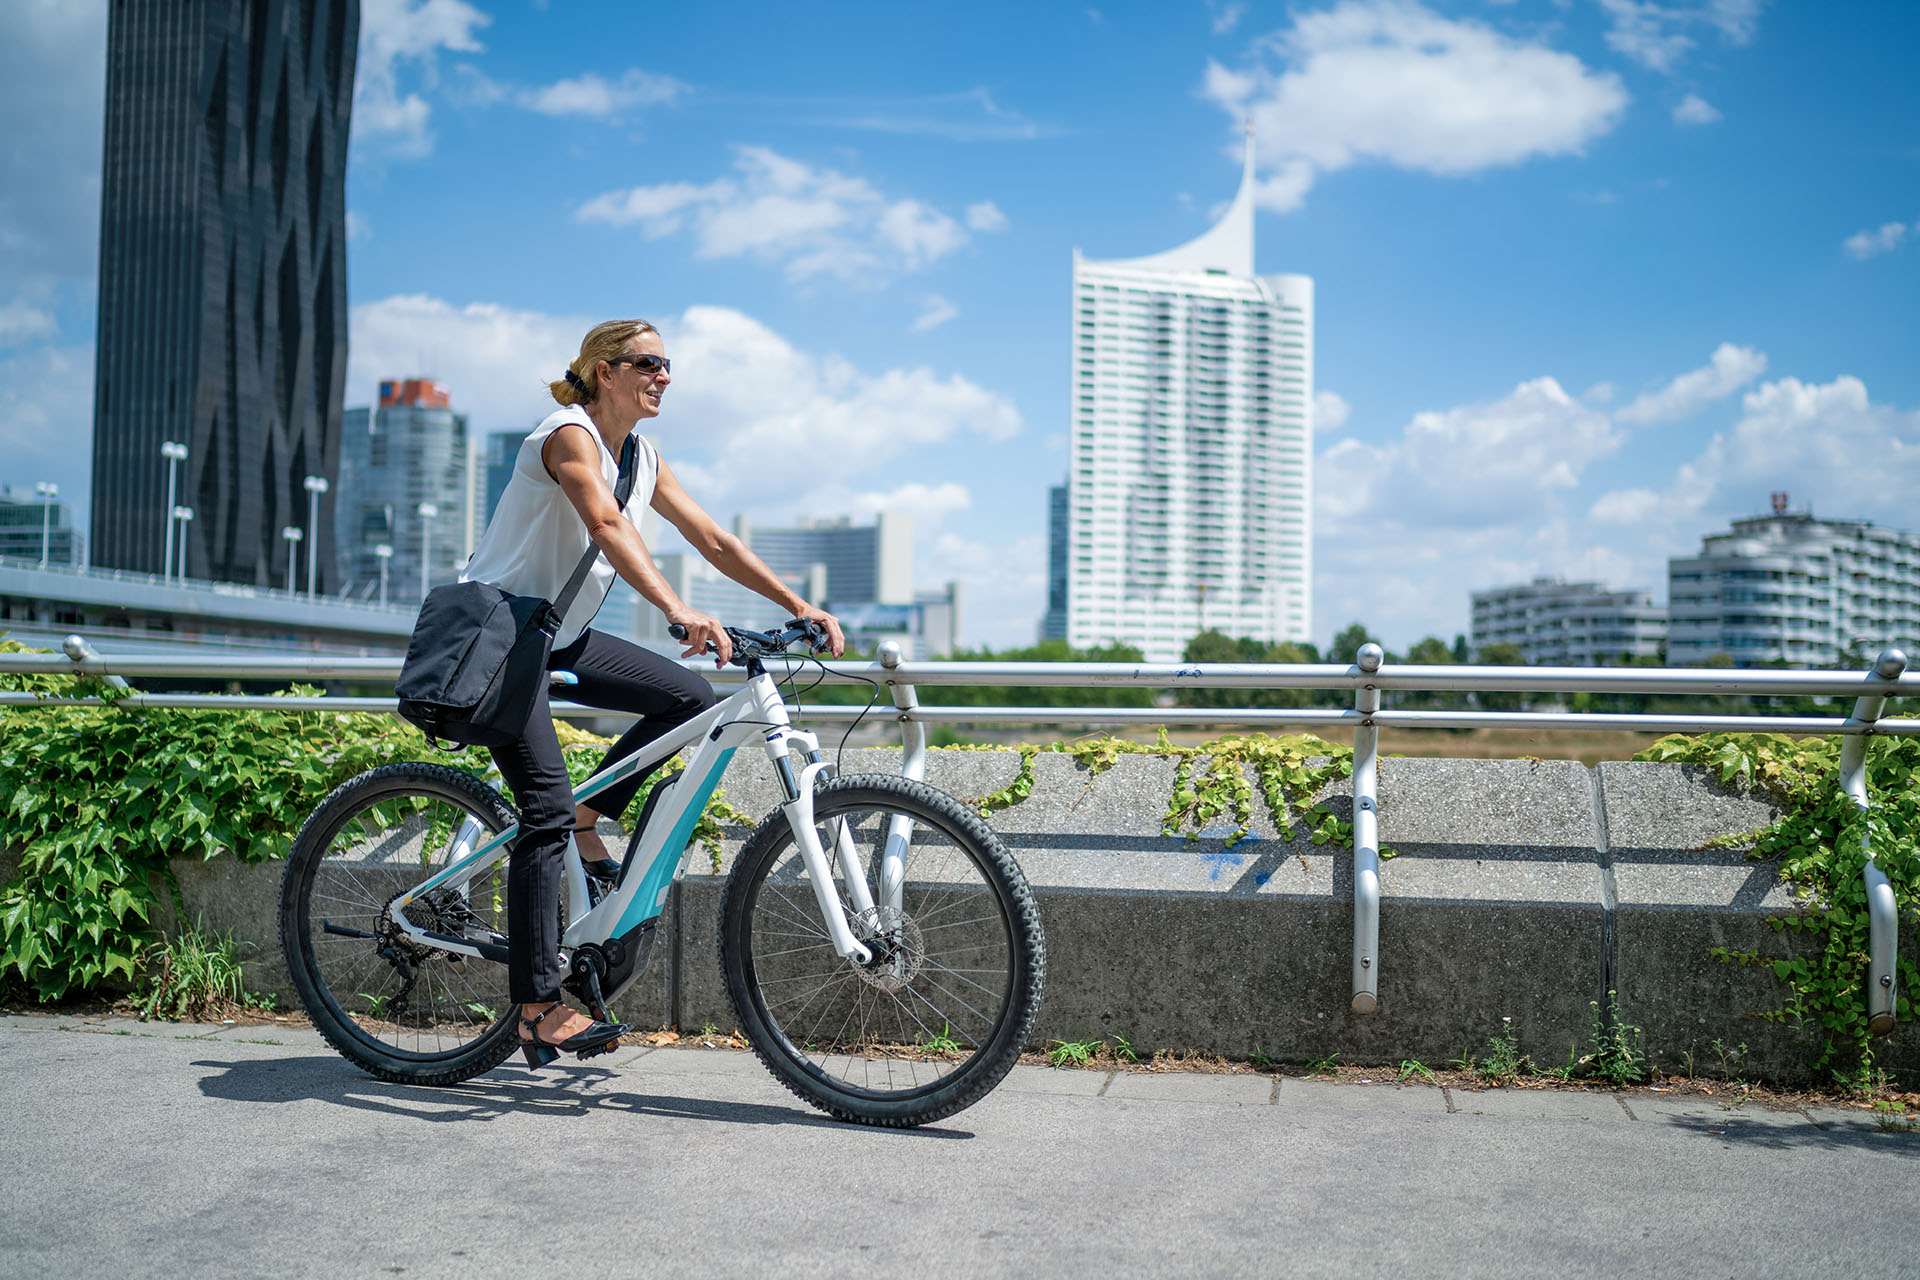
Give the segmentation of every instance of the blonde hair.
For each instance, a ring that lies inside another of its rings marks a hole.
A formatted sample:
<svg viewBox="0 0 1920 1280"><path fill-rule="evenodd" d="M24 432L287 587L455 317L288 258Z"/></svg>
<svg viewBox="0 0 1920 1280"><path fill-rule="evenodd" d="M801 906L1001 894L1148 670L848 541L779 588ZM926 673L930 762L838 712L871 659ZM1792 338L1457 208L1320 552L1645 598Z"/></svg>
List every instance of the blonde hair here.
<svg viewBox="0 0 1920 1280"><path fill-rule="evenodd" d="M583 338L578 356L569 364L569 372L579 380L577 384L565 377L547 385L553 399L562 406L590 403L598 394L597 364L602 361L611 361L624 353L628 342L638 336L659 331L646 320L632 319L605 322L596 326Z"/></svg>

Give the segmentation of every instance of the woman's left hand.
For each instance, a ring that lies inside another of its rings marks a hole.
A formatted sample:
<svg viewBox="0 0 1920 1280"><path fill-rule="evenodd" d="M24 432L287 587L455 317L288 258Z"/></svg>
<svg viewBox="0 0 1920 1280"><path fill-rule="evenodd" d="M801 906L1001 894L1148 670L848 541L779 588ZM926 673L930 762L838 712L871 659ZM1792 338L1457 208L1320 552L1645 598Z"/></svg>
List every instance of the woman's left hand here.
<svg viewBox="0 0 1920 1280"><path fill-rule="evenodd" d="M845 639L837 618L823 610L809 605L796 615L800 618L818 623L823 626L827 633L831 655L837 658L843 655L845 647Z"/></svg>

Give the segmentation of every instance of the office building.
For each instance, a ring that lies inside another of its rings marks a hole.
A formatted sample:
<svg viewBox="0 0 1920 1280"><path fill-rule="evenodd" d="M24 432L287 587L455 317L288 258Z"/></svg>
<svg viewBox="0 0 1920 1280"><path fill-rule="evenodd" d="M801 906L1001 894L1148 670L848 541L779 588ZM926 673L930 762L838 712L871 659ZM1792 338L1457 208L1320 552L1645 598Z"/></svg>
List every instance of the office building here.
<svg viewBox="0 0 1920 1280"><path fill-rule="evenodd" d="M960 583L950 581L941 591L916 593L904 602L851 602L833 607L851 651L871 653L882 641L896 640L910 660L947 656L959 647L963 617L963 592ZM667 553L653 557L670 588L688 605L731 626L769 631L790 619L785 610L725 576L698 555ZM631 635L641 643L665 651L672 647L664 615L634 594L630 602L634 620ZM816 561L798 576L782 578L805 600L817 601L829 598L826 567ZM614 608L611 600L602 617Z"/></svg>
<svg viewBox="0 0 1920 1280"><path fill-rule="evenodd" d="M347 593L356 599L377 600L382 569L379 547L387 546L387 599L391 602L422 600L424 587L452 581L471 554L477 496L468 417L453 410L448 387L425 378L380 381L377 405L345 413L336 504L335 542L339 550L338 577Z"/></svg>
<svg viewBox="0 0 1920 1280"><path fill-rule="evenodd" d="M289 586L282 528L313 525L322 575L333 570L331 492L322 495L316 522L307 477L335 478L347 345L345 175L359 17L358 0L111 0L108 25L90 544L95 565L159 574L169 529L168 493L194 516L183 522L189 575L261 586ZM187 447L177 468L161 453L163 441Z"/></svg>
<svg viewBox="0 0 1920 1280"><path fill-rule="evenodd" d="M1098 262L1074 253L1067 638L1077 648L1120 642L1140 647L1151 661L1177 661L1190 637L1206 628L1268 641L1305 642L1310 635L1314 282L1304 275L1256 276L1254 269L1254 176L1249 137L1240 189L1222 219L1200 237L1175 249L1142 258Z"/></svg>
<svg viewBox="0 0 1920 1280"><path fill-rule="evenodd" d="M1771 514L1733 521L1728 532L1707 536L1698 555L1669 560L1670 664L1691 666L1724 654L1741 667L1778 661L1802 668L1868 663L1886 646L1920 650L1920 536L1858 520L1825 520L1788 509L1788 494L1775 493Z"/></svg>
<svg viewBox="0 0 1920 1280"><path fill-rule="evenodd" d="M1661 655L1667 632L1667 612L1644 590L1613 590L1598 582L1569 582L1557 577L1539 577L1528 583L1472 592L1471 644L1476 653L1492 643L1514 644L1528 664L1588 666L1618 664Z"/></svg>
<svg viewBox="0 0 1920 1280"><path fill-rule="evenodd" d="M1067 612L1071 526L1069 486L1062 484L1048 489L1048 584L1047 607L1038 629L1038 640L1064 640L1067 636Z"/></svg>
<svg viewBox="0 0 1920 1280"><path fill-rule="evenodd" d="M8 487L0 496L0 559L39 562L44 557L50 565L74 565L80 562L81 540L72 526L70 508L65 504L34 493L32 489Z"/></svg>
<svg viewBox="0 0 1920 1280"><path fill-rule="evenodd" d="M801 594L811 602L833 610L857 603L913 604L913 530L909 515L882 512L871 526L854 526L848 517L802 522L788 529L755 527L745 515L735 517L734 532L778 574L792 582L803 578L816 563L824 569L824 595Z"/></svg>

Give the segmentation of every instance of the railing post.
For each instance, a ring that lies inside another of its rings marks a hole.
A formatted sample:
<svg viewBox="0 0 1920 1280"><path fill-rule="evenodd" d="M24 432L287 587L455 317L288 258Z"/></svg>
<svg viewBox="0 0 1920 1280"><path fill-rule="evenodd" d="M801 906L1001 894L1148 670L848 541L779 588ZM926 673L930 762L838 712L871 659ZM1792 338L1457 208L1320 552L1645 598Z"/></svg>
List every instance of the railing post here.
<svg viewBox="0 0 1920 1280"><path fill-rule="evenodd" d="M1356 728L1352 776L1354 869L1354 926L1352 960L1352 1013L1369 1016L1378 1009L1379 933L1379 880L1377 774L1378 728L1371 716L1380 710L1381 696L1378 686L1369 684L1355 689L1355 708L1363 717ZM1365 674L1377 674L1385 657L1379 644L1363 644L1356 655L1356 667Z"/></svg>
<svg viewBox="0 0 1920 1280"><path fill-rule="evenodd" d="M75 663L101 661L101 656L80 634L71 634L63 641L62 648L67 657ZM128 688L128 683L123 677L116 675L109 675L105 677L110 686L123 689Z"/></svg>
<svg viewBox="0 0 1920 1280"><path fill-rule="evenodd" d="M1889 1035L1895 1027L1898 910L1895 895L1887 877L1877 864L1869 833L1863 828L1864 880L1869 920L1869 960L1866 995L1869 1035ZM1843 743L1840 769L1843 788L1863 814L1870 808L1865 767L1869 733L1848 735ZM1908 660L1902 651L1890 648L1880 654L1870 673L1884 680L1897 680L1905 670ZM1884 696L1862 696L1856 700L1851 722L1869 726L1878 720L1886 700Z"/></svg>
<svg viewBox="0 0 1920 1280"><path fill-rule="evenodd" d="M924 780L925 762L928 735L923 722L900 716L903 746L902 776L915 781ZM916 709L918 705L915 687L910 683L898 683L888 686L895 709L905 712ZM895 641L888 640L878 646L878 656L882 666L889 671L899 668L903 657L900 645Z"/></svg>

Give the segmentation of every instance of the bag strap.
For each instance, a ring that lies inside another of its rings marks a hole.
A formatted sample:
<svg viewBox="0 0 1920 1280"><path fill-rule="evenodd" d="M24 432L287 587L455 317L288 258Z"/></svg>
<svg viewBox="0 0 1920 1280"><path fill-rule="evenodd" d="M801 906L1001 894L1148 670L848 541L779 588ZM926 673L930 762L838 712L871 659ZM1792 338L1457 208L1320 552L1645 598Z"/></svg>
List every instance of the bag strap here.
<svg viewBox="0 0 1920 1280"><path fill-rule="evenodd" d="M556 628L567 612L603 550L597 545L591 545L582 557L564 588L552 604ZM634 481L634 466L639 441L637 431L629 434L622 451L614 495L622 515L631 494Z"/></svg>

